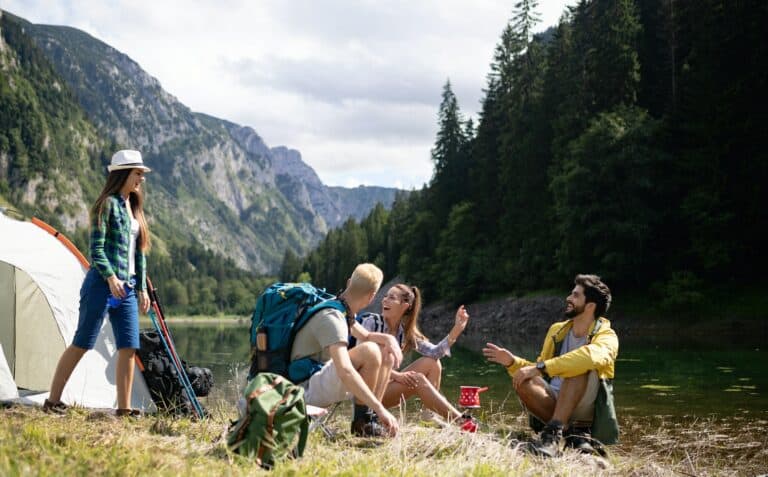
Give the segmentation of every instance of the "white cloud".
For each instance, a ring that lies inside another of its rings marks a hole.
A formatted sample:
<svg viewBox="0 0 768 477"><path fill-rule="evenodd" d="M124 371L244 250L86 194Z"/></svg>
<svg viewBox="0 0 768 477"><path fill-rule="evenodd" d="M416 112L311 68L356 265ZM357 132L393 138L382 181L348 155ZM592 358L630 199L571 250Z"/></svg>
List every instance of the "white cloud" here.
<svg viewBox="0 0 768 477"><path fill-rule="evenodd" d="M339 186L360 183L411 188L428 181L432 173L429 151L433 144L442 85L449 77L464 113L476 115L494 47L511 14L513 1L479 0L469 3L456 0L407 1L277 0L161 1L151 0L4 0L2 7L35 23L67 25L82 29L127 54L161 82L164 88L192 109L253 127L270 146L284 145L301 150L302 155L326 183ZM556 23L569 0L540 1L543 20L539 30Z"/></svg>

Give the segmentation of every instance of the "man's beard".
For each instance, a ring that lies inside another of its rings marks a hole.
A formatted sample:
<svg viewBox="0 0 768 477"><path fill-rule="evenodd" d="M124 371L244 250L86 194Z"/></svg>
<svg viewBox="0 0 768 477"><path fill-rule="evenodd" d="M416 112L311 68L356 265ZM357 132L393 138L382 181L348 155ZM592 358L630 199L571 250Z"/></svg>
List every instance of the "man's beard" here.
<svg viewBox="0 0 768 477"><path fill-rule="evenodd" d="M580 308L574 305L570 310L566 310L565 315L568 318L573 318L577 316L583 312L585 308L584 305Z"/></svg>

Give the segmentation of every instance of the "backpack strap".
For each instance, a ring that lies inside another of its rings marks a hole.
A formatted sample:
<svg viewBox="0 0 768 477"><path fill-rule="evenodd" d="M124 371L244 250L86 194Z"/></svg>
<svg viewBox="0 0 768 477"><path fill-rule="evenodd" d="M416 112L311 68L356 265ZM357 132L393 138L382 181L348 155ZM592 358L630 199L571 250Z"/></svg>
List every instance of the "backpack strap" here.
<svg viewBox="0 0 768 477"><path fill-rule="evenodd" d="M351 314L348 307L344 301L334 298L316 304L308 309L300 309L299 312L300 316L291 331L291 335L290 339L291 347L298 333L308 322L315 314L324 309L331 308L341 312L345 317L347 322L348 328L351 327L348 318Z"/></svg>
<svg viewBox="0 0 768 477"><path fill-rule="evenodd" d="M556 357L560 356L564 340L559 342L556 341L555 338L562 330L567 325L563 325L553 336L554 346L554 352L553 356ZM595 325L592 331L588 336L587 340L587 344L591 343L594 337L599 331L604 322L603 318L597 318Z"/></svg>
<svg viewBox="0 0 768 477"><path fill-rule="evenodd" d="M599 331L603 323L603 319L601 318L597 318L595 325L591 333L589 334L587 343L591 343L594 337Z"/></svg>
<svg viewBox="0 0 768 477"><path fill-rule="evenodd" d="M346 302L340 299L329 299L314 305L304 312L304 316L300 320L303 322L298 323L295 328L299 327L303 327L306 321L318 312L324 309L331 308L341 312L344 316L349 326L350 316L354 322L354 315L352 315Z"/></svg>

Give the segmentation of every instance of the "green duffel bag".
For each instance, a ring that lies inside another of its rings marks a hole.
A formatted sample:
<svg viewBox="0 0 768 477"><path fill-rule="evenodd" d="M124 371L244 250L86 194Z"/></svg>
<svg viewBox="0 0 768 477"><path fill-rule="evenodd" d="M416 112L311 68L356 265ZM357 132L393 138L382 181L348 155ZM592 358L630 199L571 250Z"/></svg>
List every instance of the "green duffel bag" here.
<svg viewBox="0 0 768 477"><path fill-rule="evenodd" d="M592 425L592 437L607 445L617 444L619 435L619 426L615 409L613 393L613 385L612 380L600 379L599 384L598 393L595 402L595 408L594 419Z"/></svg>
<svg viewBox="0 0 768 477"><path fill-rule="evenodd" d="M247 385L243 394L245 405L239 420L232 424L227 437L227 444L230 450L254 458L261 467L271 468L276 461L288 456L302 457L306 445L309 424L303 394L305 390L280 375L269 373L258 373Z"/></svg>

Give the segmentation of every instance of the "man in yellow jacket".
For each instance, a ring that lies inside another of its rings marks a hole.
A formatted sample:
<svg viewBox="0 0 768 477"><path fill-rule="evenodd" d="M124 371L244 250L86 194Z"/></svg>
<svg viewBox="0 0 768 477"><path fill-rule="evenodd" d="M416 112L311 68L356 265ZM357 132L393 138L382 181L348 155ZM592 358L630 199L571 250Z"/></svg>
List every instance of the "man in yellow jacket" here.
<svg viewBox="0 0 768 477"><path fill-rule="evenodd" d="M564 429L567 434L566 444L583 452L593 452L589 434L595 410L595 402L602 380L612 380L614 376L614 366L618 351L618 339L608 320L603 317L611 302L610 289L595 275L577 275L574 281L575 286L566 300L565 314L568 320L556 323L550 327L536 362L531 362L515 355L508 350L488 342L482 352L488 360L505 366L512 379L513 386L525 408L537 420L546 424L541 432L539 441L531 444L528 450L537 455L552 457L559 456Z"/></svg>

